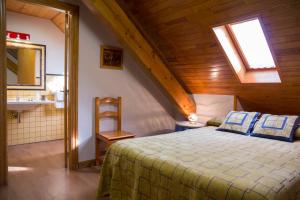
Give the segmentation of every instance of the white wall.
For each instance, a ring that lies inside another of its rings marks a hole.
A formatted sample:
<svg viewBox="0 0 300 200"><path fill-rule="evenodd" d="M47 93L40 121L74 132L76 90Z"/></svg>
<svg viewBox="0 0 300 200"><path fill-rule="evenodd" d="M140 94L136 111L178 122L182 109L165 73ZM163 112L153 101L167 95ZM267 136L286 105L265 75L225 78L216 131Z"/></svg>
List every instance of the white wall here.
<svg viewBox="0 0 300 200"><path fill-rule="evenodd" d="M196 105L196 112L199 117L199 121L203 123L205 123L209 120L214 117L225 117L230 111L234 110L234 96L232 95L224 95L204 94L193 94L193 97L195 101Z"/></svg>
<svg viewBox="0 0 300 200"><path fill-rule="evenodd" d="M49 20L44 19L25 15L12 12L7 12L7 30L10 31L26 33L31 35L31 42L33 43L46 45L46 74L64 74L64 51L65 37L63 33Z"/></svg>
<svg viewBox="0 0 300 200"><path fill-rule="evenodd" d="M133 57L132 57L127 49L119 43L111 30L100 20L93 16L85 6L80 3L80 9L79 47L79 107L78 113L79 147L79 161L93 159L95 155L94 111L94 97L98 96L101 97L109 96L114 97L121 96L123 101L122 121L124 130L134 133L138 136L144 136L169 131L170 129L174 130L173 107L173 103L169 101L160 87L143 71L140 63ZM100 45L111 45L124 48L124 70L120 71L118 70L100 69Z"/></svg>

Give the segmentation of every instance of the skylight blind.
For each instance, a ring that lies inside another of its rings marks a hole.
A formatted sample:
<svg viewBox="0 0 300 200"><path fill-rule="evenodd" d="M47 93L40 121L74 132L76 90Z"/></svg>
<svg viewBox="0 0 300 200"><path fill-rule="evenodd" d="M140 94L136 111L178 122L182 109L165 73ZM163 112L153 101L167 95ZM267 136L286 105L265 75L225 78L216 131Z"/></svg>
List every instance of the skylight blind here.
<svg viewBox="0 0 300 200"><path fill-rule="evenodd" d="M231 42L229 34L227 32L225 27L224 26L220 26L220 27L213 28L213 30L215 33L225 52L229 60L236 71L240 71L242 68L242 64L240 59L236 50Z"/></svg>
<svg viewBox="0 0 300 200"><path fill-rule="evenodd" d="M244 56L248 63L248 67L251 69L274 68L275 68L275 64L270 50L264 34L260 23L258 19L253 20L232 24L230 26Z"/></svg>

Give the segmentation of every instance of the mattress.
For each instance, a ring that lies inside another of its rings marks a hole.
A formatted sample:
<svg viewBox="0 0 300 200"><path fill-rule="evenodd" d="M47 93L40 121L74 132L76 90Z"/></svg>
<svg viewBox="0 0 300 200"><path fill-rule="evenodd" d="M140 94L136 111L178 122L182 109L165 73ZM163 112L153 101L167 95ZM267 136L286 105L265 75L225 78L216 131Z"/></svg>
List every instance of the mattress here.
<svg viewBox="0 0 300 200"><path fill-rule="evenodd" d="M161 135L120 141L112 145L108 150L101 170L98 194L100 196L109 194L111 200L135 199L152 200L179 200L222 199L233 200L238 199L249 200L272 199L300 199L300 142L291 143L268 139L247 136L231 133L216 131L214 126Z"/></svg>

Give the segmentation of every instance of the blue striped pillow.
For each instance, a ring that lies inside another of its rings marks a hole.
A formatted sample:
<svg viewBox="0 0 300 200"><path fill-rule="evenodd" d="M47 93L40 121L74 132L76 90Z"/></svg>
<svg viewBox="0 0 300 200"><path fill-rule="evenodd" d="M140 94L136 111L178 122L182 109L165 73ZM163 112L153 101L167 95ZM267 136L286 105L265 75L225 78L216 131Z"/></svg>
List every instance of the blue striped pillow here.
<svg viewBox="0 0 300 200"><path fill-rule="evenodd" d="M224 131L238 133L246 135L249 135L251 132L257 119L260 114L261 113L255 112L254 112L234 111L231 111L226 117L222 124L217 130L222 131Z"/></svg>
<svg viewBox="0 0 300 200"><path fill-rule="evenodd" d="M251 132L251 136L254 136L266 138L275 139L283 141L293 142L295 134L296 129L300 118L297 116L278 115L264 114L257 123L252 133Z"/></svg>

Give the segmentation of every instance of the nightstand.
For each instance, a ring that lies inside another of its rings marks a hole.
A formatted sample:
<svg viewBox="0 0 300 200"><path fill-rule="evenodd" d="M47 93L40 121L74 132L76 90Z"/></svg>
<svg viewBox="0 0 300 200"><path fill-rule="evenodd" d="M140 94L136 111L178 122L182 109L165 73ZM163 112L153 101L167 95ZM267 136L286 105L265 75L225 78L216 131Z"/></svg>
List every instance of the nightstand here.
<svg viewBox="0 0 300 200"><path fill-rule="evenodd" d="M205 124L198 122L182 121L176 121L175 132L179 131L183 131L188 129L192 129L204 127L205 125Z"/></svg>

